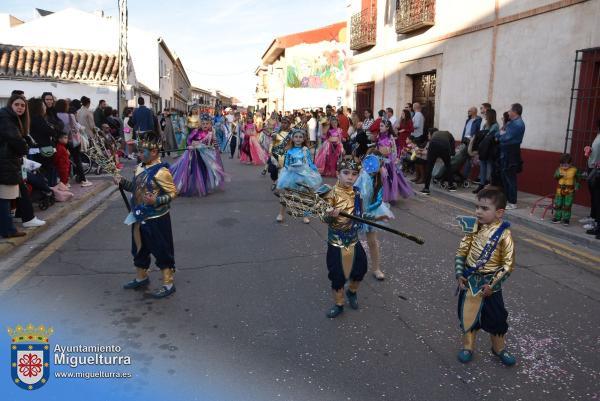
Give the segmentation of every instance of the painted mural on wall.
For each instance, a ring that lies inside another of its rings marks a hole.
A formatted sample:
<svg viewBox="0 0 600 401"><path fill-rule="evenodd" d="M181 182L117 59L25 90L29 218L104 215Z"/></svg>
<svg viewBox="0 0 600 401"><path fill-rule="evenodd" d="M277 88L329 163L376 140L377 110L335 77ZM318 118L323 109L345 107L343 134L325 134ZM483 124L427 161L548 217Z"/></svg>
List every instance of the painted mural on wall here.
<svg viewBox="0 0 600 401"><path fill-rule="evenodd" d="M286 53L287 63L287 67L286 86L290 88L314 88L336 90L341 90L347 78L348 68L347 70L348 56L345 49L341 48L337 42L327 42L323 45L319 45L297 46Z"/></svg>

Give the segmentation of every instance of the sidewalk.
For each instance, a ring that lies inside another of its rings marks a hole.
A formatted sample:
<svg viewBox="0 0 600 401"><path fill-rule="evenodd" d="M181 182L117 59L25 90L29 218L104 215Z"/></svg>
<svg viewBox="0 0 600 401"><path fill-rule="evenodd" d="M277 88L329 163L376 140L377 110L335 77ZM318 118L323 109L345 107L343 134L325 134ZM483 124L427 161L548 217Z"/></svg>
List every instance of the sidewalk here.
<svg viewBox="0 0 600 401"><path fill-rule="evenodd" d="M15 219L15 226L20 230L27 232L27 236L8 239L0 238L0 256L5 255L16 249L21 245L31 240L41 233L45 231L67 214L72 212L83 204L109 187L113 185L109 177L92 177L87 178L95 185L83 188L77 184L72 184L71 192L75 195L69 202L57 202L46 210L43 211L39 209L38 205L34 202L34 212L37 217L47 222L44 226L33 228L23 228L20 219Z"/></svg>
<svg viewBox="0 0 600 401"><path fill-rule="evenodd" d="M505 215L506 219L539 231L555 236L572 243L594 249L600 249L600 240L596 240L594 236L586 234L582 226L578 220L589 216L590 209L579 205L573 205L572 212L571 222L569 226L564 226L561 224L551 224L552 214L550 209L546 214L544 220L541 218L544 211L544 207L550 202L547 198L541 203L545 206L536 208L532 214L532 208L535 202L539 200L542 196L523 192L518 192L518 208L514 210L508 210ZM432 183L430 187L431 191L431 196L444 198L464 205L468 208L474 211L476 202L476 195L471 192L476 188L475 184L468 188L464 188L460 187L456 192L449 192ZM422 185L416 185L412 184L416 192L422 190ZM415 196L423 196L419 194Z"/></svg>

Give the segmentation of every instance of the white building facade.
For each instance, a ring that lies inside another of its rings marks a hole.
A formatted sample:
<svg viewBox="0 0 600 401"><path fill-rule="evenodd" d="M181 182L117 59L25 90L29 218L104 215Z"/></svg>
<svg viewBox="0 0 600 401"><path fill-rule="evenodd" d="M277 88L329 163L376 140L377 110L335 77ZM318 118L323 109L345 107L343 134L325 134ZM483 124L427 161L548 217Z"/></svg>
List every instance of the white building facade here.
<svg viewBox="0 0 600 401"><path fill-rule="evenodd" d="M558 163L558 156L565 150L566 130L571 113L571 126L577 106L570 99L574 80L575 56L577 50L600 47L600 0L436 0L399 0L395 2L371 0L352 0L348 7L349 45L353 52L350 68L351 83L354 89L347 94L346 103L360 110L370 108L376 110L391 106L397 113L409 102L418 101L425 105L429 125L452 132L458 140L461 136L468 108L488 101L497 112L499 120L512 103L522 103L526 130L523 146L524 171L519 177L519 189L540 193L551 193L553 185L552 174ZM587 139L583 137L569 139L566 151L575 154ZM600 100L598 109L590 112L600 119Z"/></svg>

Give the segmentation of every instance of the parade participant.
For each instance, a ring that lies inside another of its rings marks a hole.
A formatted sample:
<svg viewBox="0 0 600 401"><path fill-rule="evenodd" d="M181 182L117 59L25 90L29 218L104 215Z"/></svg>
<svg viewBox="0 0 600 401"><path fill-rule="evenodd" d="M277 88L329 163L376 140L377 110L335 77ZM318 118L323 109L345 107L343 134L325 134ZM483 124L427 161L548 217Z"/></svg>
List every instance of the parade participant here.
<svg viewBox="0 0 600 401"><path fill-rule="evenodd" d="M280 168L283 168L285 149L291 138L290 131L290 123L288 118L284 117L281 121L280 129L272 135L272 141L270 151L271 156L268 160L268 165L267 169L273 182L272 190L275 186L278 178Z"/></svg>
<svg viewBox="0 0 600 401"><path fill-rule="evenodd" d="M324 176L335 177L337 173L336 168L337 162L344 153L342 144L341 143L342 131L338 126L338 122L336 117L330 117L330 127L328 131L325 131L325 135L322 139L323 141L322 145L319 149L315 158L315 163L318 168L320 173Z"/></svg>
<svg viewBox="0 0 600 401"><path fill-rule="evenodd" d="M267 120L263 130L259 133L259 142L265 151L270 154L273 140L273 138L277 132L280 128L279 120L277 118L278 116L276 112L273 112L268 120ZM261 175L265 176L269 168L270 157L262 170Z"/></svg>
<svg viewBox="0 0 600 401"><path fill-rule="evenodd" d="M233 159L240 135L241 127L242 126L241 115L239 112L235 112L233 120L231 124L231 137L229 143L230 155L230 159Z"/></svg>
<svg viewBox="0 0 600 401"><path fill-rule="evenodd" d="M246 164L252 164L260 166L265 164L268 158L268 154L261 146L258 140L256 127L252 120L252 114L249 113L247 121L243 128L244 140L242 145L240 161Z"/></svg>
<svg viewBox="0 0 600 401"><path fill-rule="evenodd" d="M383 181L385 176L384 169L384 163L382 155L379 151L371 149L368 155L363 159L361 172L355 186L360 192L363 203L365 217L372 220L387 220L394 219L394 215L389 204L383 201ZM371 259L371 264L374 277L378 280L384 280L385 276L380 267L380 253L377 229L369 225L364 225L361 231L366 234L368 248Z"/></svg>
<svg viewBox="0 0 600 401"><path fill-rule="evenodd" d="M205 196L213 192L218 189L222 189L226 178L220 154L214 132L211 127L211 120L209 114L203 114L200 119L200 129L193 130L187 137L187 143L188 147L180 159L170 169L177 189L178 195L186 197L197 196Z"/></svg>
<svg viewBox="0 0 600 401"><path fill-rule="evenodd" d="M466 234L461 241L455 257L455 275L458 282L458 315L463 334L463 348L458 355L459 362L466 363L472 361L477 331L482 329L490 334L493 354L499 357L502 363L508 366L515 365L515 358L505 348L505 336L508 330L507 318L508 314L504 306L502 291L502 284L513 271L515 263L515 250L509 223L502 221L506 205L506 197L502 192L495 189L483 189L477 195L476 219L471 217L460 217L461 225Z"/></svg>
<svg viewBox="0 0 600 401"><path fill-rule="evenodd" d="M551 222L557 224L562 221L563 225L569 225L570 221L572 205L574 201L575 191L579 189L580 185L578 181L581 179L581 175L578 169L574 166L572 166L572 157L568 154L563 154L560 158L560 165L555 172L554 177L558 182L553 203L554 216Z"/></svg>
<svg viewBox="0 0 600 401"><path fill-rule="evenodd" d="M389 120L385 119L380 124L380 130L377 141L377 150L379 150L384 158L383 181L383 200L386 202L393 202L401 198L407 198L413 195L414 191L401 172L396 167L396 149L394 140L391 136L392 130L392 125Z"/></svg>
<svg viewBox="0 0 600 401"><path fill-rule="evenodd" d="M310 152L308 134L305 130L293 129L290 134L292 139L287 143L284 159L284 166L277 182L277 190L288 189L303 189L307 187L314 189L321 185L322 179L317 169L312 160ZM285 211L285 206L281 205L281 209L276 219L277 222L282 222ZM311 220L307 217L303 218L304 223L308 224Z"/></svg>
<svg viewBox="0 0 600 401"><path fill-rule="evenodd" d="M132 226L132 254L137 273L135 278L124 285L124 289L136 289L148 287L149 281L148 271L151 261L151 254L155 257L157 267L161 270L163 278L163 285L152 293L153 298L163 298L175 292L174 279L175 264L172 232L170 214L170 203L176 196L176 189L167 163L161 162L159 155L161 145L159 133L147 132L140 144L140 155L142 162L136 167L133 179L130 181L118 175L114 179L115 183L122 189L131 193L131 211L124 223Z"/></svg>
<svg viewBox="0 0 600 401"><path fill-rule="evenodd" d="M340 211L360 217L364 211L360 192L353 187L360 173L360 163L353 159L341 159L338 163L338 180L335 186L320 196L333 208L325 220L328 225L328 247L326 261L334 297L335 304L327 313L327 317L334 318L344 312L344 287L347 281L350 281L346 293L351 309L358 309L358 301L357 292L359 285L367 271L367 256L359 240L358 235L361 225L355 221L339 215Z"/></svg>
<svg viewBox="0 0 600 401"><path fill-rule="evenodd" d="M225 123L225 119L221 113L220 109L216 109L213 124L216 135L216 140L218 144L218 148L220 152L224 152L227 142L227 128Z"/></svg>

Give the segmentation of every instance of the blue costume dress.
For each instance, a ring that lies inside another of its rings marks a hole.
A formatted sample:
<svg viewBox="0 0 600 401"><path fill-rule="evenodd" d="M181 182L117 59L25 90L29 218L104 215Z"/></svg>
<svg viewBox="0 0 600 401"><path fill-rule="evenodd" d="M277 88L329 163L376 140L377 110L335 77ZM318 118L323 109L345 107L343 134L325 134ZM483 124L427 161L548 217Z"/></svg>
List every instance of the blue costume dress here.
<svg viewBox="0 0 600 401"><path fill-rule="evenodd" d="M364 216L366 218L374 220L383 216L386 216L389 220L394 219L394 215L388 203L383 201L384 191L383 186L378 190L377 194L374 194L374 183L375 177L368 173L363 168L354 186L358 189L363 200ZM376 230L374 227L364 224L360 232L371 232ZM379 171L373 174L381 174Z"/></svg>
<svg viewBox="0 0 600 401"><path fill-rule="evenodd" d="M284 159L284 166L279 176L277 183L277 189L304 189L300 184L315 189L321 185L322 179L315 164L313 163L309 149L306 147L293 147L286 152Z"/></svg>
<svg viewBox="0 0 600 401"><path fill-rule="evenodd" d="M221 152L224 152L227 144L227 127L225 123L225 118L220 115L216 115L213 122L216 135L217 144Z"/></svg>

